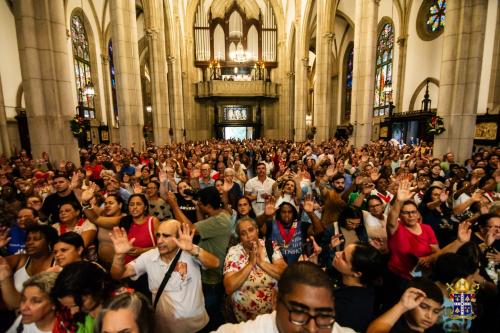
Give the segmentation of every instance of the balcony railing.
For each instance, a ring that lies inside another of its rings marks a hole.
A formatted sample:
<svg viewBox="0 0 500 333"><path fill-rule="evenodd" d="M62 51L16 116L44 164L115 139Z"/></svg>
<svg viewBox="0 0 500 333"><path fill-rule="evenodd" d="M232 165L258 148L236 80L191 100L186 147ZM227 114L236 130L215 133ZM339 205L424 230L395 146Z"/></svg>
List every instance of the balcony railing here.
<svg viewBox="0 0 500 333"><path fill-rule="evenodd" d="M199 98L224 97L254 97L277 98L279 97L279 85L275 83L261 80L253 81L235 81L214 80L210 81L207 81L196 83L196 97Z"/></svg>

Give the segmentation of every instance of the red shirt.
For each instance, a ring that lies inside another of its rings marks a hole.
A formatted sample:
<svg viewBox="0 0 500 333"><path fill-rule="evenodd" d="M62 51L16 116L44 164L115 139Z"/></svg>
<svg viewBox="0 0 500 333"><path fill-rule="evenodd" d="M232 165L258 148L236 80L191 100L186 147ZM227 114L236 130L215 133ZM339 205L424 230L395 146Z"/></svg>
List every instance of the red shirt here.
<svg viewBox="0 0 500 333"><path fill-rule="evenodd" d="M389 236L388 243L391 254L388 265L388 269L393 273L405 279L410 280L412 278L410 273L418 262L418 258L427 256L433 253L431 245L437 245L438 243L434 232L430 226L425 224L420 223L422 231L419 235L414 234L411 232L398 220L398 226L394 234Z"/></svg>
<svg viewBox="0 0 500 333"><path fill-rule="evenodd" d="M148 216L145 223L140 224L132 223L127 235L129 240L135 238L133 246L137 248L147 248L155 246L155 237L154 233L155 233L153 221L151 216ZM126 254L125 259L125 263L129 262L137 258L127 255Z"/></svg>

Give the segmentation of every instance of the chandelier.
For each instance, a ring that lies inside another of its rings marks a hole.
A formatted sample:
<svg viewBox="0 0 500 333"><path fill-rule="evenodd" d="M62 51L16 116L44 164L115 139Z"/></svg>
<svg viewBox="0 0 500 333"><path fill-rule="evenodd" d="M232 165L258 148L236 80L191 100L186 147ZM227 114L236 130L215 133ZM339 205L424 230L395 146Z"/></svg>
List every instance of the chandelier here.
<svg viewBox="0 0 500 333"><path fill-rule="evenodd" d="M241 40L236 47L236 51L230 52L230 56L231 60L235 62L242 63L246 62L252 59L252 53L244 50Z"/></svg>

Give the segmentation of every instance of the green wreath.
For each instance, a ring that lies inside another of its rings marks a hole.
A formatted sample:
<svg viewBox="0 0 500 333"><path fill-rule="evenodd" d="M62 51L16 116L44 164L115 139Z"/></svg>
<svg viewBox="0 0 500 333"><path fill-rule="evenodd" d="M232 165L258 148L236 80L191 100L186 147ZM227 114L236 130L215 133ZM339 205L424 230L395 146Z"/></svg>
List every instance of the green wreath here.
<svg viewBox="0 0 500 333"><path fill-rule="evenodd" d="M83 119L79 116L75 116L74 118L70 120L70 127L73 135L76 137L83 133L84 129L84 124Z"/></svg>
<svg viewBox="0 0 500 333"><path fill-rule="evenodd" d="M438 116L432 116L430 120L427 123L427 133L434 135L438 135L442 133L446 130L444 126L444 122L442 117Z"/></svg>

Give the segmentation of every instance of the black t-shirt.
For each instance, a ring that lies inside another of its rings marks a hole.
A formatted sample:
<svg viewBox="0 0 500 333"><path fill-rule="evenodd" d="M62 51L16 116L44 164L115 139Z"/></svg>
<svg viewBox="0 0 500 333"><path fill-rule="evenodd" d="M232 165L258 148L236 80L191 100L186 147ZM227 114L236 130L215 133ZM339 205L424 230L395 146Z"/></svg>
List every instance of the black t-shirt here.
<svg viewBox="0 0 500 333"><path fill-rule="evenodd" d="M197 223L196 206L192 200L187 200L178 193L175 193L177 200L178 205L180 209L184 214L192 223Z"/></svg>
<svg viewBox="0 0 500 333"><path fill-rule="evenodd" d="M72 190L68 196L62 197L56 193L51 194L47 196L43 203L41 210L49 219L49 223L51 224L59 222L59 209L62 204L74 201L73 202L80 203Z"/></svg>
<svg viewBox="0 0 500 333"><path fill-rule="evenodd" d="M336 315L336 320L338 324L344 327L349 327L353 329L357 332L365 332L370 322L374 320L375 304L375 292L373 288L366 287L346 286L342 286L334 291Z"/></svg>

